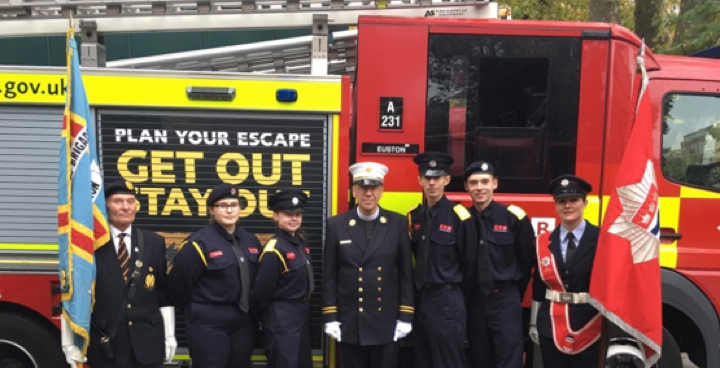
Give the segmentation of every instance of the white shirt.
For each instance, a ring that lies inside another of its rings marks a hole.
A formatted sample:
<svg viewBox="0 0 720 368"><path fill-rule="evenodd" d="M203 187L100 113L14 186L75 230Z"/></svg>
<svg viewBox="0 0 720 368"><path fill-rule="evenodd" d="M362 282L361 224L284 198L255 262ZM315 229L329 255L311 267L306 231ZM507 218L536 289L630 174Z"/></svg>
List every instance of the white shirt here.
<svg viewBox="0 0 720 368"><path fill-rule="evenodd" d="M560 244L562 256L564 261L566 260L566 257L568 242L567 238L568 230L561 226L560 229ZM574 237L574 242L576 246L576 251L579 247L580 241L586 227L586 223L584 219L572 232Z"/></svg>
<svg viewBox="0 0 720 368"><path fill-rule="evenodd" d="M119 250L120 238L119 234L124 233L126 234L124 240L129 257L132 254L131 251L132 242L131 237L131 231L132 225L129 226L125 231L121 231L109 224L110 231L117 254L119 254Z"/></svg>
<svg viewBox="0 0 720 368"><path fill-rule="evenodd" d="M367 216L363 215L360 211L359 206L357 209L357 214L359 218L365 221L372 221L376 219L379 215L379 207L377 207L375 212L373 215Z"/></svg>

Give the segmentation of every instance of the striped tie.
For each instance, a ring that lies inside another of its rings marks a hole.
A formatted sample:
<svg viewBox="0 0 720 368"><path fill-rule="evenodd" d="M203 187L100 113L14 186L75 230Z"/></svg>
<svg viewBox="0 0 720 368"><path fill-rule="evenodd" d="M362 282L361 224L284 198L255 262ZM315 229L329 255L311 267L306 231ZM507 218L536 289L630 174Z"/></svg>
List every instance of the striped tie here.
<svg viewBox="0 0 720 368"><path fill-rule="evenodd" d="M127 251L127 247L124 240L127 235L126 233L121 233L117 236L119 236L120 240L118 248L118 259L123 277L124 281L127 283L128 279L129 269L129 255Z"/></svg>

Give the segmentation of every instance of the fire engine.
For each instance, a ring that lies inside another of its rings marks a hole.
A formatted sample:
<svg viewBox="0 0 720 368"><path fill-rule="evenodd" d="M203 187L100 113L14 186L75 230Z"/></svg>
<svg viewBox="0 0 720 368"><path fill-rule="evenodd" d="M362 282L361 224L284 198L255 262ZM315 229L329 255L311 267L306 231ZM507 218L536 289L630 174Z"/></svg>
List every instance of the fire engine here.
<svg viewBox="0 0 720 368"><path fill-rule="evenodd" d="M517 205L526 210L538 234L558 225L551 198L546 192L550 179L562 173L575 173L589 180L594 188L585 217L599 225L630 133L631 97L639 84L634 61L642 45L638 37L622 27L606 24L437 18L453 9L437 9L427 18L360 16L357 32L356 73L351 91L350 78L101 68L83 68L84 78L97 128L101 163L106 180L123 179L133 182L139 191L138 225L162 233L172 249L188 233L205 223L202 197L220 180L240 185L247 206L239 223L262 236L273 231L266 204L269 191L297 186L311 193L305 220L317 274L322 262L323 219L350 208L348 166L357 161L378 161L390 167L381 206L403 213L423 200L412 157L422 151L450 152L455 158L448 197L469 205L460 178L464 166L479 158L494 162L501 183L496 200ZM662 241L664 342L660 367L679 367L681 350L699 367L720 366L718 254L720 194L720 62L697 58L654 55L647 51L654 125L655 169L659 174ZM57 332L59 309L56 250L56 150L64 87L64 70L54 68L0 67L0 253L0 339L5 361L42 368L63 360ZM192 70L219 70L222 51L113 62L122 67L179 68L190 60ZM334 368L334 346L323 338L320 326L319 298L314 298L311 316L315 361ZM116 18L103 30L104 15L97 18L97 31L124 32L130 26ZM102 60L102 49L90 42L84 43L87 59ZM178 323L179 344L183 346L183 325ZM179 351L176 360L188 360L186 350ZM244 64L238 57L229 68ZM10 32L23 33L19 25Z"/></svg>

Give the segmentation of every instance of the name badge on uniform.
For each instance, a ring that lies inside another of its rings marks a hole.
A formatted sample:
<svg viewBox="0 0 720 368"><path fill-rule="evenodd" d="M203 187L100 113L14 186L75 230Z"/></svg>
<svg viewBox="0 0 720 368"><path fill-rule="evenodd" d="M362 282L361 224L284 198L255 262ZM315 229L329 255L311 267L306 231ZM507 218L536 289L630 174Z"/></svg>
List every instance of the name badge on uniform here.
<svg viewBox="0 0 720 368"><path fill-rule="evenodd" d="M451 225L441 224L439 226L439 230L444 232L448 232L448 233L452 232L452 227Z"/></svg>
<svg viewBox="0 0 720 368"><path fill-rule="evenodd" d="M215 258L220 257L223 255L223 251L221 250L216 250L218 251L213 251L209 253L209 257L211 258Z"/></svg>
<svg viewBox="0 0 720 368"><path fill-rule="evenodd" d="M413 230L417 231L418 230L420 229L420 223L414 223L413 226Z"/></svg>
<svg viewBox="0 0 720 368"><path fill-rule="evenodd" d="M258 254L259 252L258 248L254 247L249 247L248 249L251 254Z"/></svg>
<svg viewBox="0 0 720 368"><path fill-rule="evenodd" d="M495 224L493 227L493 231L498 232L507 232L507 225Z"/></svg>
<svg viewBox="0 0 720 368"><path fill-rule="evenodd" d="M295 253L291 251L290 251L286 253L286 258L289 260L294 260L296 257Z"/></svg>
<svg viewBox="0 0 720 368"><path fill-rule="evenodd" d="M310 251L310 248L309 247L305 247L306 254L307 252L309 255Z"/></svg>
<svg viewBox="0 0 720 368"><path fill-rule="evenodd" d="M342 245L346 244L350 244L353 242L349 239L345 240L341 240L340 243Z"/></svg>

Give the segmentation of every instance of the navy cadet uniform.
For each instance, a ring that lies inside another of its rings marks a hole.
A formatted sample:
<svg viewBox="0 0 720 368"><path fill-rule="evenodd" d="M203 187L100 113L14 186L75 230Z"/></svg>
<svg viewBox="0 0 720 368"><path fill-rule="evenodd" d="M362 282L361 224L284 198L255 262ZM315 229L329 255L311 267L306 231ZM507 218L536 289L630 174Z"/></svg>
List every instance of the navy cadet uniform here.
<svg viewBox="0 0 720 368"><path fill-rule="evenodd" d="M396 340L405 336L412 327L414 311L411 252L405 216L379 207L374 215L362 218L357 206L346 212L328 219L323 262L323 319L328 333L328 325L339 324L338 360L340 368L396 368L399 348ZM366 162L353 164L350 169L354 185L367 186L377 186L383 183L388 168L381 164Z"/></svg>
<svg viewBox="0 0 720 368"><path fill-rule="evenodd" d="M602 320L598 311L586 302L599 232L597 227L584 220L581 224L570 233L559 225L551 234L543 233L538 238L538 259L533 278L533 303L538 304L536 320L543 366L557 368L579 368L594 367L598 365L598 342ZM550 190L555 199L566 197L585 197L592 189L591 185L581 178L571 175L563 175L551 181ZM540 273L555 267L560 278L559 282L566 292L558 293L546 283ZM568 308L560 308L561 313L554 318L550 312L551 304L563 305L568 304ZM568 352L559 351L557 346L568 347ZM571 329L577 333L567 332ZM568 234L574 234L569 239Z"/></svg>
<svg viewBox="0 0 720 368"><path fill-rule="evenodd" d="M469 248L468 255L472 267L465 275L473 284L467 297L468 321L468 340L470 349L471 367L476 368L492 367L503 368L521 368L523 364L523 344L524 338L521 302L530 279L533 263L535 237L531 222L522 209L516 206L508 206L492 200L480 213L473 205L468 208L474 219L478 234L478 248ZM493 166L489 162L477 161L468 166L462 175L464 183L472 174L486 174L495 175Z"/></svg>
<svg viewBox="0 0 720 368"><path fill-rule="evenodd" d="M467 269L466 254L466 247L476 245L476 233L471 216L466 208L449 200L444 196L430 208L427 204L421 204L409 211L407 215L413 253L415 261L416 311L414 334L415 367L456 368L465 366L465 357L463 347L466 336L466 310L462 287L463 281L463 270ZM419 166L420 175L426 177L435 177L447 175L454 160L449 155L438 153L426 153L415 156L414 160Z"/></svg>
<svg viewBox="0 0 720 368"><path fill-rule="evenodd" d="M260 257L257 275L251 296L254 306L261 320L265 347L269 368L312 368L309 319L309 298L314 289L314 281L309 249L305 238L298 234L292 235L277 227L274 236L267 242ZM276 193L268 199L268 205L274 212L285 211L301 213L308 196L300 190L287 190Z"/></svg>
<svg viewBox="0 0 720 368"><path fill-rule="evenodd" d="M171 298L175 305L183 309L187 323L186 332L188 346L193 365L202 368L251 368L251 362L255 325L249 309L249 296L257 268L258 257L262 247L256 236L236 226L234 233L230 235L217 221L192 234L186 239L174 260L174 264L169 276ZM221 184L213 189L206 201L208 208L212 206L219 200L227 198L238 198L238 189L228 184Z"/></svg>

